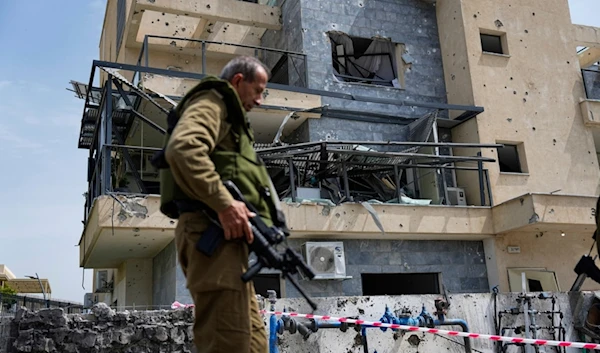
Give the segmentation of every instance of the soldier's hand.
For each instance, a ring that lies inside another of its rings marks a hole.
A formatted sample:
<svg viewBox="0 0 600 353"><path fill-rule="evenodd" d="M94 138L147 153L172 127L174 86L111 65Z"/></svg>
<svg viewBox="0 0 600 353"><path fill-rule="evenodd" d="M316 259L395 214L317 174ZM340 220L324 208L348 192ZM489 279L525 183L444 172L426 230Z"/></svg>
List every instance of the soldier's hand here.
<svg viewBox="0 0 600 353"><path fill-rule="evenodd" d="M245 236L250 245L253 241L253 234L248 219L256 216L256 214L250 211L243 202L234 200L232 205L218 214L219 219L224 231L224 236L226 240L237 239Z"/></svg>

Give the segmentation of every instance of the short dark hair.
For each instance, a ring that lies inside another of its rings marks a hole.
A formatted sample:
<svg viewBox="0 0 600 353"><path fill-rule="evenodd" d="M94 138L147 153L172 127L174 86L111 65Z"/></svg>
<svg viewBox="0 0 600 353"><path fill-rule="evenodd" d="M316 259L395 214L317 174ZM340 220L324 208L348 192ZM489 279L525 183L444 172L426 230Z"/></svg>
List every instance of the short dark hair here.
<svg viewBox="0 0 600 353"><path fill-rule="evenodd" d="M271 73L269 69L259 60L253 57L249 56L240 56L235 58L228 62L222 70L220 74L220 78L229 81L231 81L236 74L241 73L244 77L246 81L250 82L254 82L256 73L261 66L264 69L268 77L270 77Z"/></svg>

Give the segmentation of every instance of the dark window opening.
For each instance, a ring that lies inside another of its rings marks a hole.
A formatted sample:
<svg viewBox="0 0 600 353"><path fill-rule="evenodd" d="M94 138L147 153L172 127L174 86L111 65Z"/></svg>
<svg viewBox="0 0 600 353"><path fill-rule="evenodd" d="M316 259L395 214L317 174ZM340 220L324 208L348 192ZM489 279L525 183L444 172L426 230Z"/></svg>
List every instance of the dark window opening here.
<svg viewBox="0 0 600 353"><path fill-rule="evenodd" d="M388 40L353 37L339 32L330 32L329 36L331 43L333 68L335 76L339 81L370 84L382 86L400 87L398 79L398 69L396 63L396 44Z"/></svg>
<svg viewBox="0 0 600 353"><path fill-rule="evenodd" d="M268 299L268 290L275 290L277 294L277 298L281 298L281 283L279 274L257 274L253 279L254 286L256 294L258 294Z"/></svg>
<svg viewBox="0 0 600 353"><path fill-rule="evenodd" d="M289 85L288 64L288 55L282 55L281 59L276 63L271 71L271 78L269 82L274 83L280 84Z"/></svg>
<svg viewBox="0 0 600 353"><path fill-rule="evenodd" d="M522 170L517 148L517 146L515 145L504 144L504 147L498 149L498 161L500 168L500 172L515 173L522 173Z"/></svg>
<svg viewBox="0 0 600 353"><path fill-rule="evenodd" d="M532 292L540 292L544 291L542 286L541 281L538 280L528 279L529 291Z"/></svg>
<svg viewBox="0 0 600 353"><path fill-rule="evenodd" d="M500 54L504 54L501 37L496 35L480 34L481 39L481 43L483 52L495 53Z"/></svg>
<svg viewBox="0 0 600 353"><path fill-rule="evenodd" d="M389 273L367 274L361 274L363 295L367 296L378 295L400 295L423 294L440 294L440 279L438 273Z"/></svg>

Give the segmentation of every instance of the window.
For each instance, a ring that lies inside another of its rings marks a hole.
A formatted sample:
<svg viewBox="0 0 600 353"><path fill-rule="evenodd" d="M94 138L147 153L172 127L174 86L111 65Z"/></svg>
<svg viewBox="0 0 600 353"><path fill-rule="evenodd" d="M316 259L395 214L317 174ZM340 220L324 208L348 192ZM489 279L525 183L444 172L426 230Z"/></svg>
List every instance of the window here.
<svg viewBox="0 0 600 353"><path fill-rule="evenodd" d="M480 39L482 51L484 53L490 54L494 54L506 56L509 54L506 36L506 33L498 31L485 29L480 29Z"/></svg>
<svg viewBox="0 0 600 353"><path fill-rule="evenodd" d="M252 280L254 284L255 292L263 297L268 298L268 290L275 290L278 298L282 298L281 287L281 280L279 274L257 274Z"/></svg>
<svg viewBox="0 0 600 353"><path fill-rule="evenodd" d="M497 152L498 154L498 161L501 173L527 173L527 170L524 157L524 148L522 143L518 144L497 142L504 145L504 147L498 148Z"/></svg>
<svg viewBox="0 0 600 353"><path fill-rule="evenodd" d="M520 292L523 290L522 285L522 273L525 273L525 283L527 292L538 292L547 291L556 292L560 291L559 285L554 271L549 271L544 268L509 268L508 272L510 291L513 292Z"/></svg>
<svg viewBox="0 0 600 353"><path fill-rule="evenodd" d="M361 274L363 295L367 296L380 295L399 295L422 294L441 294L440 277L440 273L388 273L366 274Z"/></svg>
<svg viewBox="0 0 600 353"><path fill-rule="evenodd" d="M502 43L501 38L500 36L484 34L480 34L481 40L482 49L484 52L488 52L500 54L503 54Z"/></svg>
<svg viewBox="0 0 600 353"><path fill-rule="evenodd" d="M402 51L401 46L385 39L379 38L370 39L350 36L344 33L338 32L329 32L329 36L331 43L333 68L335 77L342 82L347 82L368 84L380 86L401 87L399 76L397 58L402 55Z"/></svg>

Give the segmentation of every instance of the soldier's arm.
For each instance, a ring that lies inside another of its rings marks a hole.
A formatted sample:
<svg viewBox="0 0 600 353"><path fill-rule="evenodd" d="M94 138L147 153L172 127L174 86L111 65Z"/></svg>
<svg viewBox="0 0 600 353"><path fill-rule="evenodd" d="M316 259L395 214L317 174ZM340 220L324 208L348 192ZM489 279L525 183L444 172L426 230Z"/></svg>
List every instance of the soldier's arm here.
<svg viewBox="0 0 600 353"><path fill-rule="evenodd" d="M168 142L165 155L171 169L174 179L183 192L193 199L199 200L217 212L221 212L230 206L233 200L232 196L222 183L219 174L215 171L215 167L208 155L214 150L221 126L225 116L225 107L222 100L212 91L202 95L200 99L195 99L184 111Z"/></svg>

